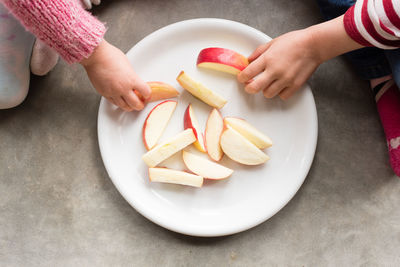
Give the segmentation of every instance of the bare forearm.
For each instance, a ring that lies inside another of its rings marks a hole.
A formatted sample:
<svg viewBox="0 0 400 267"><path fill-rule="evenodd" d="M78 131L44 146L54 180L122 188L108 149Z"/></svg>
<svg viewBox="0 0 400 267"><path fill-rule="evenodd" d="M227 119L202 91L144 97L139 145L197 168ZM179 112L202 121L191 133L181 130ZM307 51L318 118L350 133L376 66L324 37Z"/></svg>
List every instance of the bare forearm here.
<svg viewBox="0 0 400 267"><path fill-rule="evenodd" d="M344 27L343 20L343 16L331 20L320 24L318 24L310 27L304 30L310 35L312 45L320 59L322 63L323 62L347 52L355 50L364 47L352 39L347 33Z"/></svg>

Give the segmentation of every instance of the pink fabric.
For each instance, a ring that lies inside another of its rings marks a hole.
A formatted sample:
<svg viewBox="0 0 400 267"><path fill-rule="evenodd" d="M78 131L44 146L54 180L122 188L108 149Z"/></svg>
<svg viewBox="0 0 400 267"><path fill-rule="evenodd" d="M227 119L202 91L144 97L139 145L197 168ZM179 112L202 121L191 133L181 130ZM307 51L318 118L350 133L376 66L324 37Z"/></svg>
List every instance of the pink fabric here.
<svg viewBox="0 0 400 267"><path fill-rule="evenodd" d="M377 102L377 107L380 118L386 135L391 165L396 175L400 177L400 116L400 92L395 83L381 96Z"/></svg>
<svg viewBox="0 0 400 267"><path fill-rule="evenodd" d="M88 12L84 10L76 0L0 0L22 24L38 38L58 52L63 59L69 63L79 62L83 59L89 57L102 40L106 30L105 26Z"/></svg>

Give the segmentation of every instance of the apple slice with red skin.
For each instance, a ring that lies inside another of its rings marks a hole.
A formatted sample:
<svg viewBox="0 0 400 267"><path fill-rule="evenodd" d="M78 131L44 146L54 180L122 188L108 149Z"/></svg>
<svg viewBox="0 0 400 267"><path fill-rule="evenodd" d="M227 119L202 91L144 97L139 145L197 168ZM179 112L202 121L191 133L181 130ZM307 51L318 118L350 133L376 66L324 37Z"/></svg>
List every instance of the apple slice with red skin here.
<svg viewBox="0 0 400 267"><path fill-rule="evenodd" d="M234 117L226 117L224 118L224 122L227 126L228 125L245 137L251 142L261 149L267 148L273 145L273 143L271 139L253 126L250 123L243 119Z"/></svg>
<svg viewBox="0 0 400 267"><path fill-rule="evenodd" d="M179 92L172 86L168 84L167 83L154 81L155 82L147 82L151 89L151 96L148 102L151 102L175 97L179 95Z"/></svg>
<svg viewBox="0 0 400 267"><path fill-rule="evenodd" d="M205 178L210 179L217 180L224 179L232 175L233 170L214 162L209 160L202 157L186 151L183 151L182 154L184 163L190 171Z"/></svg>
<svg viewBox="0 0 400 267"><path fill-rule="evenodd" d="M223 152L220 145L220 139L222 132L224 128L224 124L223 119L220 113L217 109L213 109L210 114L207 121L206 125L205 136L205 144L207 152L211 159L217 161L221 160L222 156L223 156Z"/></svg>
<svg viewBox="0 0 400 267"><path fill-rule="evenodd" d="M249 65L248 59L242 55L232 50L224 48L212 47L210 48L206 48L200 51L197 60L197 66L202 68L215 70L236 75L238 74Z"/></svg>
<svg viewBox="0 0 400 267"><path fill-rule="evenodd" d="M150 167L154 167L174 154L196 141L196 138L191 128L184 131L156 146L142 156L143 161Z"/></svg>
<svg viewBox="0 0 400 267"><path fill-rule="evenodd" d="M185 185L196 187L201 187L203 184L203 177L186 172L165 168L149 168L149 178L151 182L156 182L176 184Z"/></svg>
<svg viewBox="0 0 400 267"><path fill-rule="evenodd" d="M144 123L142 131L142 135L144 144L147 150L151 149L154 147L164 131L172 115L175 110L177 105L177 101L167 100L155 106L149 113Z"/></svg>
<svg viewBox="0 0 400 267"><path fill-rule="evenodd" d="M179 91L178 91L172 86L166 83L162 82L154 81L156 82L147 82L151 90L151 94L150 98L146 100L137 90L134 90L134 93L138 96L140 100L147 103L161 100L175 97L179 95Z"/></svg>
<svg viewBox="0 0 400 267"><path fill-rule="evenodd" d="M269 160L268 156L256 146L235 130L230 127L231 126L226 126L221 136L220 144L222 149L227 156L233 160L237 162L241 163L245 165L258 165L264 163Z"/></svg>
<svg viewBox="0 0 400 267"><path fill-rule="evenodd" d="M198 150L202 152L206 152L206 149L204 141L204 137L200 128L199 124L195 115L191 104L189 104L184 114L184 129L192 128L195 136L197 140L194 144L194 145Z"/></svg>
<svg viewBox="0 0 400 267"><path fill-rule="evenodd" d="M194 96L201 100L205 103L211 106L219 109L223 107L227 102L228 101L215 92L198 82L194 80L188 75L183 71L181 71L177 78L177 80L182 87Z"/></svg>

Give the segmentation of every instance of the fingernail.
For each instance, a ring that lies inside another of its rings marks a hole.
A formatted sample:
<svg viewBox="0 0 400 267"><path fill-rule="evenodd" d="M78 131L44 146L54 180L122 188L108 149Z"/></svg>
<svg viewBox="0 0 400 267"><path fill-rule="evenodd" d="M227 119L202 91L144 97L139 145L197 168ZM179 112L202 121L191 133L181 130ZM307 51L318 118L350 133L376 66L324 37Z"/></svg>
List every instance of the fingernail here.
<svg viewBox="0 0 400 267"><path fill-rule="evenodd" d="M246 86L245 89L246 92L250 94L254 94L258 91L257 90L251 87Z"/></svg>
<svg viewBox="0 0 400 267"><path fill-rule="evenodd" d="M146 93L146 97L145 95L146 100L150 99L151 98L152 90L151 91L150 87L147 88L149 88Z"/></svg>
<svg viewBox="0 0 400 267"><path fill-rule="evenodd" d="M146 100L146 98L140 94L137 90L134 90L134 92L138 98L142 101Z"/></svg>
<svg viewBox="0 0 400 267"><path fill-rule="evenodd" d="M149 93L147 97L145 97L146 102L147 101L151 99L151 91L150 94Z"/></svg>
<svg viewBox="0 0 400 267"><path fill-rule="evenodd" d="M144 104L141 104L135 107L137 108L134 108L138 111L142 110L144 108Z"/></svg>

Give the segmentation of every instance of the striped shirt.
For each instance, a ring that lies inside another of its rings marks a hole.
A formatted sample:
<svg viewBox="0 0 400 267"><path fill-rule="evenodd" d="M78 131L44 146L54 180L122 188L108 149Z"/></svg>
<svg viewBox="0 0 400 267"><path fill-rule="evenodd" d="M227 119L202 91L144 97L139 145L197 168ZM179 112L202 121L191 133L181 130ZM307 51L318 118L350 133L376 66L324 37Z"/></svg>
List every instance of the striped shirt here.
<svg viewBox="0 0 400 267"><path fill-rule="evenodd" d="M344 17L344 26L350 37L359 43L365 46L373 46L385 49L395 49L400 47L400 0L358 0L355 5L350 8L346 13Z"/></svg>

